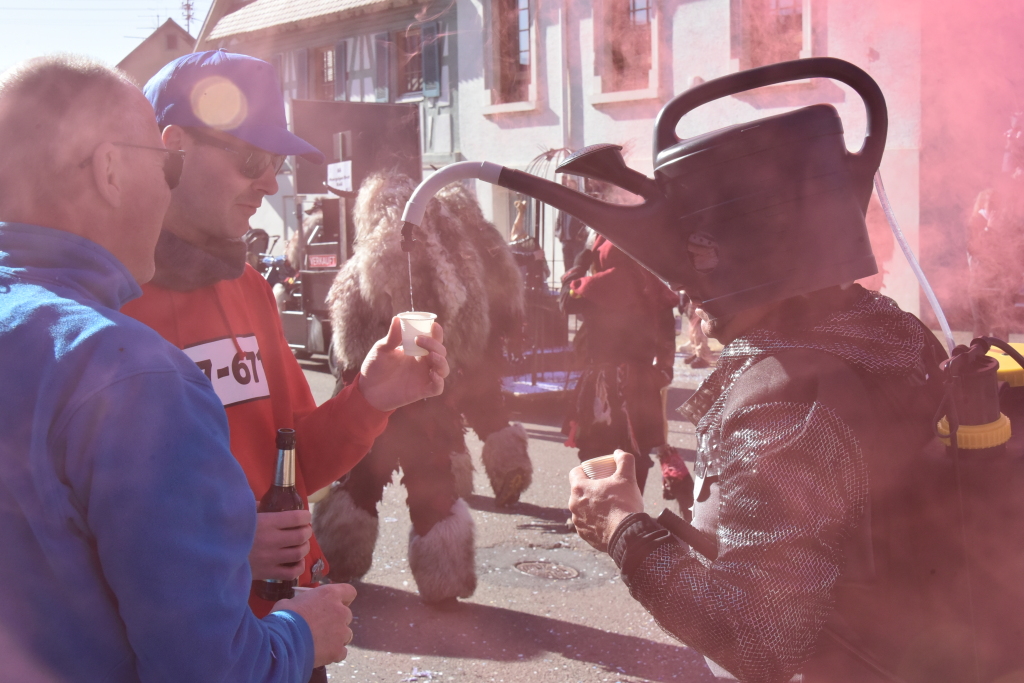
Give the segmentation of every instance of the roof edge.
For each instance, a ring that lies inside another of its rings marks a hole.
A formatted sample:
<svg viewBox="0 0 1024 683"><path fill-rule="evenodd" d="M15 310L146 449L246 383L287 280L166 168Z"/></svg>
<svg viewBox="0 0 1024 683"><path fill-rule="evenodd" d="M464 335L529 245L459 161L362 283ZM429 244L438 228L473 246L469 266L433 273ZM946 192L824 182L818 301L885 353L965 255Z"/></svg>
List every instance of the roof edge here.
<svg viewBox="0 0 1024 683"><path fill-rule="evenodd" d="M165 27L172 31L176 28L194 47L196 39L175 21L171 18L168 19L143 40L117 63L115 66L119 68L125 62L149 43L159 34L163 34ZM170 28L167 24L171 24Z"/></svg>
<svg viewBox="0 0 1024 683"><path fill-rule="evenodd" d="M208 49L207 44L209 39L209 35L223 17L227 15L229 7L233 0L213 0L202 26L197 36L193 51L198 52L203 51Z"/></svg>
<svg viewBox="0 0 1024 683"><path fill-rule="evenodd" d="M331 11L327 13L301 19L292 20L253 30L243 31L214 35L217 26L212 27L205 39L208 43L229 39L239 39L246 40L257 39L276 34L290 32L319 25L330 22L399 6L409 6L418 4L414 1L406 0L374 0L364 6Z"/></svg>

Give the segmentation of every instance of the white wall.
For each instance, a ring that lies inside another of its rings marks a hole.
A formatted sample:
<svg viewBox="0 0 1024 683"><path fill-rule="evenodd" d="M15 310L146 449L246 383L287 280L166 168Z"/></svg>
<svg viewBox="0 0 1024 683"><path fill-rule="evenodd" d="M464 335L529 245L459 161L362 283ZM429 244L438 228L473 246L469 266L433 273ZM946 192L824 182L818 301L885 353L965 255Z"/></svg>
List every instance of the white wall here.
<svg viewBox="0 0 1024 683"><path fill-rule="evenodd" d="M270 235L272 240L276 235L279 239L271 253L282 254L287 240L296 229L298 224L295 212L295 206L294 187L291 172L279 174L277 178L279 189L275 195L264 197L261 206L250 220L250 227L262 229Z"/></svg>

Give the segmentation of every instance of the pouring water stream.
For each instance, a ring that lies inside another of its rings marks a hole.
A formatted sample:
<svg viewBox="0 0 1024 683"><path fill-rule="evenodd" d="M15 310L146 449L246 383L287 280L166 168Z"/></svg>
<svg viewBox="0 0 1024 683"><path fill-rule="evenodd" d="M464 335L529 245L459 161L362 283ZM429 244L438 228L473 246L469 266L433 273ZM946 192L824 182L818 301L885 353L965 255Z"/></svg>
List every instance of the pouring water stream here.
<svg viewBox="0 0 1024 683"><path fill-rule="evenodd" d="M409 283L410 303L410 311L416 311L413 298L413 285L411 263L411 251L407 252L408 268Z"/></svg>

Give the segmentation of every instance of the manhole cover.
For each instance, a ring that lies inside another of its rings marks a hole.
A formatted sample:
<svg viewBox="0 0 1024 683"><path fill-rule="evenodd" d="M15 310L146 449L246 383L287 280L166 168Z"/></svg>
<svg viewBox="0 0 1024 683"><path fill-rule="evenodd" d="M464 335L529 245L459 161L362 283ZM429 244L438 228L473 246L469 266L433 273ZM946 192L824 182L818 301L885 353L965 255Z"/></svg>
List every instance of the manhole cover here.
<svg viewBox="0 0 1024 683"><path fill-rule="evenodd" d="M521 572L533 576L545 579L550 579L563 580L575 578L579 576L579 572L571 567L553 562L541 561L524 561L514 564L515 568Z"/></svg>

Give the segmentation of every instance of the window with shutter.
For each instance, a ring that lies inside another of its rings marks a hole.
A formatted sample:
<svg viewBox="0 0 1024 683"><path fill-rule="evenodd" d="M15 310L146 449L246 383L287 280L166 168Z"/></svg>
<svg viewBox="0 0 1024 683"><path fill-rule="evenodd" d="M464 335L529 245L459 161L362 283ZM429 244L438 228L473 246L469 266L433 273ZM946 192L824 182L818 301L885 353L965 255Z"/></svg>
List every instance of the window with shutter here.
<svg viewBox="0 0 1024 683"><path fill-rule="evenodd" d="M401 98L408 95L418 95L423 92L424 79L422 38L420 28L411 27L404 31L397 33L395 42L396 46L397 75L396 84L396 98Z"/></svg>
<svg viewBox="0 0 1024 683"><path fill-rule="evenodd" d="M812 37L811 22L812 0L733 0L733 27L734 57L739 60L738 68L745 69L812 56Z"/></svg>
<svg viewBox="0 0 1024 683"><path fill-rule="evenodd" d="M604 15L604 24L607 35L597 49L605 51L599 61L601 65L602 91L609 92L648 89L652 64L652 31L654 7L652 0L605 0Z"/></svg>
<svg viewBox="0 0 1024 683"><path fill-rule="evenodd" d="M331 47L321 47L313 49L313 68L312 99L323 100L333 100L335 96L335 80L337 76L336 70L335 49Z"/></svg>
<svg viewBox="0 0 1024 683"><path fill-rule="evenodd" d="M375 67L374 72L374 98L376 102L389 102L390 66L390 57L391 41L388 34L382 33L374 36Z"/></svg>
<svg viewBox="0 0 1024 683"><path fill-rule="evenodd" d="M531 10L529 0L497 0L494 4L494 33L497 43L496 66L498 102L520 102L528 99L531 76L532 47L531 34Z"/></svg>

